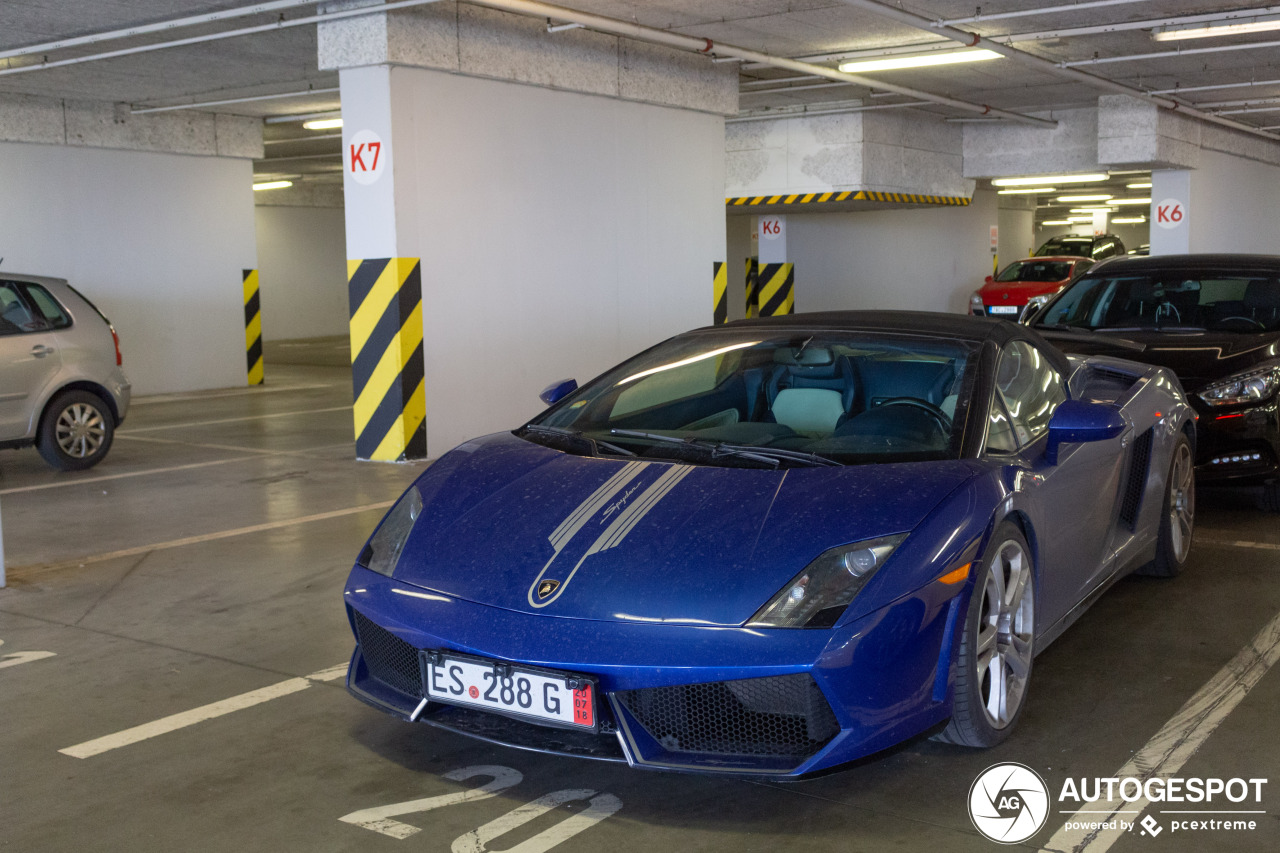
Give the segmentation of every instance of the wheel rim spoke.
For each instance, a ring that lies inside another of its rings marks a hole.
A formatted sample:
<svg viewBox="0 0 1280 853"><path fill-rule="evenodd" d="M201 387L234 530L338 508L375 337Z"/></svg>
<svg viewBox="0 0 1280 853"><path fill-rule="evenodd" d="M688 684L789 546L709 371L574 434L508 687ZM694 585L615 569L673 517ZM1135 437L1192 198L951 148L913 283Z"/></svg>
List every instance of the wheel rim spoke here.
<svg viewBox="0 0 1280 853"><path fill-rule="evenodd" d="M104 420L100 412L92 406L82 403L73 403L60 413L55 423L55 439L60 449L68 456L83 459L96 453L106 439L106 428Z"/></svg>
<svg viewBox="0 0 1280 853"><path fill-rule="evenodd" d="M1034 578L1030 561L1021 543L1014 539L1001 544L987 569L979 612L980 618L975 639L976 676L983 706L989 723L997 728L1005 728L1017 714L1024 695L1033 657L1034 633Z"/></svg>

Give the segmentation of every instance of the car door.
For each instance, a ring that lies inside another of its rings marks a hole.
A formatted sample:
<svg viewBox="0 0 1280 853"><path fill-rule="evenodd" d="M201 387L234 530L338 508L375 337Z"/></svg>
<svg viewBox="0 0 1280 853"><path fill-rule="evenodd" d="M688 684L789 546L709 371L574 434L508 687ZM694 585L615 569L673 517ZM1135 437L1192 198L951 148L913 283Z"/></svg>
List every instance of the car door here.
<svg viewBox="0 0 1280 853"><path fill-rule="evenodd" d="M26 438L37 406L42 398L42 391L54 381L61 368L61 358L56 337L47 320L27 301L14 283L0 281L0 441Z"/></svg>
<svg viewBox="0 0 1280 853"><path fill-rule="evenodd" d="M1034 510L1040 563L1039 624L1047 628L1062 617L1109 573L1123 458L1120 439L1062 446L1057 464L1049 464L1045 458L1049 421L1056 406L1068 398L1065 378L1037 347L1025 341L1011 341L1003 350L997 363L993 424L988 440L988 450L1007 453L1017 467L1013 486Z"/></svg>

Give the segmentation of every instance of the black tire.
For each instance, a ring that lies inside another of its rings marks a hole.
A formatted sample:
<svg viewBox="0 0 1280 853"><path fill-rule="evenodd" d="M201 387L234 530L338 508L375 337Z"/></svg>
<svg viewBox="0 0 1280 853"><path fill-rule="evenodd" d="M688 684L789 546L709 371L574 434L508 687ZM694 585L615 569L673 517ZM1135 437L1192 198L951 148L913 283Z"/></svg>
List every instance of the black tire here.
<svg viewBox="0 0 1280 853"><path fill-rule="evenodd" d="M1189 439L1180 433L1171 457L1163 503L1155 557L1152 561L1138 569L1136 573L1145 576L1171 578L1181 573L1189 555L1194 534L1195 494L1195 475L1194 460Z"/></svg>
<svg viewBox="0 0 1280 853"><path fill-rule="evenodd" d="M1011 734L1024 708L1034 652L1035 610L1035 573L1030 548L1018 527L1007 520L997 527L977 569L960 645L954 665L954 696L951 722L936 738L957 745L986 748L1000 743ZM998 629L1007 611L1007 633ZM1013 603L1007 583L1012 579L1015 583Z"/></svg>
<svg viewBox="0 0 1280 853"><path fill-rule="evenodd" d="M110 407L97 395L84 390L68 390L58 394L49 403L42 418L36 440L37 448L48 464L60 470L82 470L90 468L102 460L110 449L113 440L115 423Z"/></svg>
<svg viewBox="0 0 1280 853"><path fill-rule="evenodd" d="M1256 500L1257 505L1260 510L1273 513L1280 513L1280 482L1273 481L1267 483L1262 486Z"/></svg>

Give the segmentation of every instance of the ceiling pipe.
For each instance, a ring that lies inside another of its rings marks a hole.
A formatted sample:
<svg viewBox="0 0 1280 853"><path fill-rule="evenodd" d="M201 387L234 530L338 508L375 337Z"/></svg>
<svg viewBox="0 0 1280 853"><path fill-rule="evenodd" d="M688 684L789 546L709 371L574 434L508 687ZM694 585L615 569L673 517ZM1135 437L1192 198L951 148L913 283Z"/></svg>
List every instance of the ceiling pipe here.
<svg viewBox="0 0 1280 853"><path fill-rule="evenodd" d="M935 22L937 26L942 27L958 24L974 23L1019 17L1046 15L1056 13L1077 11L1083 9L1095 8L1130 4L1138 2L1145 2L1145 0L1089 0L1089 2L1081 2L1054 6L987 14L979 14L969 17L949 19Z"/></svg>
<svg viewBox="0 0 1280 853"><path fill-rule="evenodd" d="M713 41L707 38L690 36L529 0L466 0L471 4L538 18L548 18L581 24L588 29L702 54L736 58L796 72L895 93L931 103L980 114L1040 126L1055 127L1057 122L893 84L829 68Z"/></svg>
<svg viewBox="0 0 1280 853"><path fill-rule="evenodd" d="M171 40L55 61L43 61L0 68L0 76L5 76L79 64L171 48L215 41L252 34L277 31L314 23L357 17L439 2L441 0L399 0L379 5L317 14L295 19L279 20L269 24L246 27L180 39Z"/></svg>
<svg viewBox="0 0 1280 853"><path fill-rule="evenodd" d="M924 100L891 104L862 105L843 107L824 107L817 109L778 109L756 112L748 112L726 119L726 124L730 124L798 117L820 116L906 108L928 104ZM973 120L998 121L997 119L975 119Z"/></svg>
<svg viewBox="0 0 1280 853"><path fill-rule="evenodd" d="M1232 88L1245 88L1280 85L1280 79L1272 80L1237 82L1185 87L1177 87L1169 89L1151 90L1150 94L1157 95L1176 94L1190 92L1214 91Z"/></svg>
<svg viewBox="0 0 1280 853"><path fill-rule="evenodd" d="M983 47L1043 72L1087 84L1096 89L1143 99L1164 108L1202 120L1275 141L1280 141L1280 135L1262 130L1258 127L1202 111L1173 99L1153 95L1146 91L1053 62L977 34L954 28L876 0L841 0L846 4L924 31L937 32L970 47Z"/></svg>
<svg viewBox="0 0 1280 853"><path fill-rule="evenodd" d="M198 109L210 107L271 100L285 99L315 95L338 93L341 89L335 87L331 88L311 89L290 92L208 101L194 103L152 107L134 108L130 110L131 114L138 115L192 109Z"/></svg>
<svg viewBox="0 0 1280 853"><path fill-rule="evenodd" d="M152 33L178 29L225 20L305 6L313 6L322 0L275 0L248 6L174 19L149 23L32 45L23 46L0 51L0 59L44 54L56 50L122 39Z"/></svg>
<svg viewBox="0 0 1280 853"><path fill-rule="evenodd" d="M1095 57L1085 60L1079 60L1061 63L1061 67L1072 68L1081 66L1167 58L1173 58L1212 53L1232 52L1280 46L1280 39L1262 42L1254 42L1193 48L1182 48L1166 51L1106 57Z"/></svg>

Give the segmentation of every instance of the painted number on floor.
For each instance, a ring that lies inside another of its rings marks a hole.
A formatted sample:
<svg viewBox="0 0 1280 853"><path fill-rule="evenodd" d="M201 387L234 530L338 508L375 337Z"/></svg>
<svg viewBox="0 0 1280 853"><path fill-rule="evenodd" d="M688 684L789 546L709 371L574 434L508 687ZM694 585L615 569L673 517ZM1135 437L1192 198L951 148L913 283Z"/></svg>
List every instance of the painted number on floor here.
<svg viewBox="0 0 1280 853"><path fill-rule="evenodd" d="M451 846L452 853L486 853L490 842L566 803L578 801L587 802L587 807L510 849L507 853L543 853L617 812L623 804L615 795L588 789L567 789L546 794L507 813L455 839ZM481 765L462 768L444 774L442 778L458 782L477 777L490 777L491 781L477 788L366 809L343 816L339 820L399 839L404 839L420 832L421 828L397 821L397 817L490 798L522 781L523 775L517 770L500 766Z"/></svg>
<svg viewBox="0 0 1280 853"><path fill-rule="evenodd" d="M57 653L46 651L29 651L0 655L0 669L11 667L53 657ZM4 641L0 639L0 645L3 645Z"/></svg>

